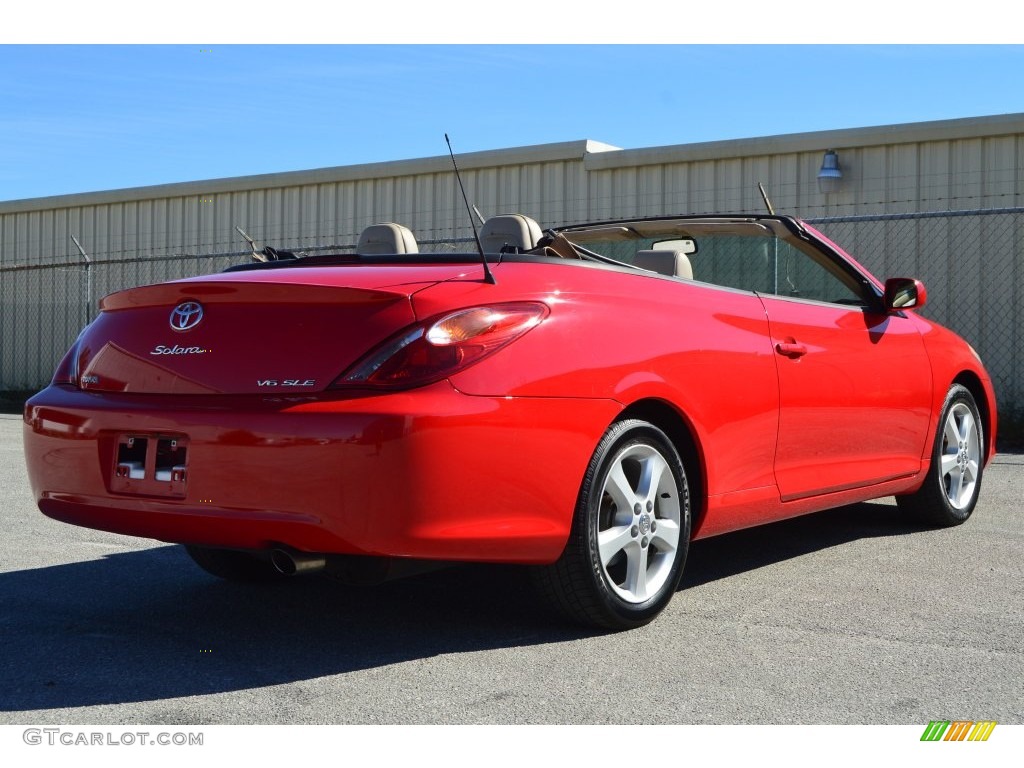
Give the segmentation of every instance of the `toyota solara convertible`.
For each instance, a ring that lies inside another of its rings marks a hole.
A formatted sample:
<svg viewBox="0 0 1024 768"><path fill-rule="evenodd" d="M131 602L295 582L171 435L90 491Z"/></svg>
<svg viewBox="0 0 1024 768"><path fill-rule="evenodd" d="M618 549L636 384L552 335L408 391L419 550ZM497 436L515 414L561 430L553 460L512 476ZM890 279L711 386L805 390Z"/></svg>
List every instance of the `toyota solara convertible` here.
<svg viewBox="0 0 1024 768"><path fill-rule="evenodd" d="M221 578L259 582L317 570L365 583L434 564L473 561L527 565L541 597L574 621L605 628L633 628L654 619L678 588L690 541L840 505L895 495L899 512L929 526L956 526L972 515L995 444L996 410L991 381L975 351L959 337L916 314L926 301L925 286L910 277L880 282L825 236L795 218L773 215L681 216L605 222L546 230L518 213L488 219L469 253L420 254L412 231L391 222L368 227L354 253L300 257L265 249L263 258L216 274L113 293L61 362L50 386L29 401L24 414L25 448L32 489L43 514L76 525L183 544L200 567Z"/></svg>

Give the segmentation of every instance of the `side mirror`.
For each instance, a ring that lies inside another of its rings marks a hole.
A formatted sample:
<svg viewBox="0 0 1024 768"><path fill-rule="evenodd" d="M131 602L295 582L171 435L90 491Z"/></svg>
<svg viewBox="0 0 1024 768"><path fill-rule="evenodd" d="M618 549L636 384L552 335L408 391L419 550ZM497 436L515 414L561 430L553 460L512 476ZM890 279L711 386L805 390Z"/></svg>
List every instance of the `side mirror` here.
<svg viewBox="0 0 1024 768"><path fill-rule="evenodd" d="M918 309L924 306L927 300L927 292L923 283L919 280L908 278L890 278L885 282L884 301L886 311L897 311L905 309Z"/></svg>

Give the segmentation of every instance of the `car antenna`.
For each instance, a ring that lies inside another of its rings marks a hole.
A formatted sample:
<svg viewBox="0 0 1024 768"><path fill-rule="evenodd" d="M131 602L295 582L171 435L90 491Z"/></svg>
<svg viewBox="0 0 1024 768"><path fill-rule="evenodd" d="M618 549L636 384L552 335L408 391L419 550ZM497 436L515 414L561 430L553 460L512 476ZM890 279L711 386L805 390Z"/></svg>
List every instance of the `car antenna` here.
<svg viewBox="0 0 1024 768"><path fill-rule="evenodd" d="M491 271L479 237L476 225L473 216L473 210L470 205L466 194L464 188L448 135L445 132L445 138L453 164L455 172L471 223L478 252L480 256L484 272L484 282L491 284L496 284L496 281ZM477 210L477 215L480 215Z"/></svg>
<svg viewBox="0 0 1024 768"><path fill-rule="evenodd" d="M758 182L758 188L769 214L773 216L776 215L773 207L763 186L761 182Z"/></svg>

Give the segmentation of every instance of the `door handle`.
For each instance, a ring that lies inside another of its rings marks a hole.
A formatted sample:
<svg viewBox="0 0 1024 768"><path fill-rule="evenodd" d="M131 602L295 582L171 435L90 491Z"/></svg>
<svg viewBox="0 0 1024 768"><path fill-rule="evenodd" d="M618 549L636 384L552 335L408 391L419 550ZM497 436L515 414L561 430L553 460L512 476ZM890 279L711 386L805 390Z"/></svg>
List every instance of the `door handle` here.
<svg viewBox="0 0 1024 768"><path fill-rule="evenodd" d="M776 351L782 355L793 358L797 358L807 353L807 348L802 344L793 341L789 342L780 342L775 345Z"/></svg>

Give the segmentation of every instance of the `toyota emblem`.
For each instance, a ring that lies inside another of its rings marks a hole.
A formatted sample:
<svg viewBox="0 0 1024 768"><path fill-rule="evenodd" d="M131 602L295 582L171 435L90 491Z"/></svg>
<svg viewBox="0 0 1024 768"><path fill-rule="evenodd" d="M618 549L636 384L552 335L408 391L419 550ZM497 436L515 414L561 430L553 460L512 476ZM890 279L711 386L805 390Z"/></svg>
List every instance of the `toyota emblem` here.
<svg viewBox="0 0 1024 768"><path fill-rule="evenodd" d="M180 331L187 331L197 326L201 321L203 317L203 309L202 305L194 301L187 301L179 304L172 311L170 317L170 325L173 330Z"/></svg>

